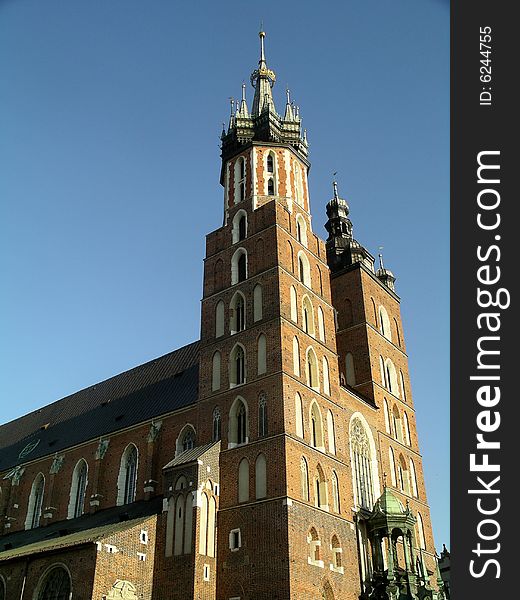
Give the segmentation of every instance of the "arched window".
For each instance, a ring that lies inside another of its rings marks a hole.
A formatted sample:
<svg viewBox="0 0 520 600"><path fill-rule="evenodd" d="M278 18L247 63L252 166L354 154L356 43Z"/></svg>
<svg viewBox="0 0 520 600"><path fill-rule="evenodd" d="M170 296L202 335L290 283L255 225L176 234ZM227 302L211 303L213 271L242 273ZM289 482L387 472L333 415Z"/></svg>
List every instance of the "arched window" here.
<svg viewBox="0 0 520 600"><path fill-rule="evenodd" d="M230 353L229 364L229 374L230 388L245 383L246 377L246 370L245 353L244 349L241 345L237 344Z"/></svg>
<svg viewBox="0 0 520 600"><path fill-rule="evenodd" d="M417 478L416 471L413 459L411 457L410 460L410 477L411 483L412 493L414 497L418 497L418 493Z"/></svg>
<svg viewBox="0 0 520 600"><path fill-rule="evenodd" d="M268 433L267 403L266 393L262 392L259 397L258 410L258 431L260 437L266 436Z"/></svg>
<svg viewBox="0 0 520 600"><path fill-rule="evenodd" d="M386 388L386 379L384 362L382 356L380 355L379 359L380 367L381 385Z"/></svg>
<svg viewBox="0 0 520 600"><path fill-rule="evenodd" d="M333 507L333 511L340 514L340 508L339 485L339 481L337 473L333 469L331 481L332 485L332 491Z"/></svg>
<svg viewBox="0 0 520 600"><path fill-rule="evenodd" d="M328 442L329 452L332 454L336 454L335 436L334 418L331 409L327 413L327 424Z"/></svg>
<svg viewBox="0 0 520 600"><path fill-rule="evenodd" d="M389 446L389 460L390 470L391 482L392 486L397 487L396 472L395 465L395 461L393 449Z"/></svg>
<svg viewBox="0 0 520 600"><path fill-rule="evenodd" d="M320 341L324 342L325 340L324 314L323 311L321 307L318 307L318 336Z"/></svg>
<svg viewBox="0 0 520 600"><path fill-rule="evenodd" d="M330 388L329 365L327 360L325 356L323 356L322 359L323 382L323 388L324 394L329 395L330 397L331 393Z"/></svg>
<svg viewBox="0 0 520 600"><path fill-rule="evenodd" d="M316 506L325 510L328 510L328 495L327 484L323 470L318 464L315 479L315 506Z"/></svg>
<svg viewBox="0 0 520 600"><path fill-rule="evenodd" d="M295 336L293 339L293 371L296 376L300 376L300 366L299 345L298 338Z"/></svg>
<svg viewBox="0 0 520 600"><path fill-rule="evenodd" d="M71 597L72 587L70 575L64 567L60 566L55 566L50 568L42 578L41 582L38 586L39 591L37 597L38 600L69 600Z"/></svg>
<svg viewBox="0 0 520 600"><path fill-rule="evenodd" d="M219 407L216 407L213 412L213 441L217 441L221 439L221 413Z"/></svg>
<svg viewBox="0 0 520 600"><path fill-rule="evenodd" d="M241 292L236 292L231 301L230 306L230 332L233 334L244 330L246 326L246 321L245 298Z"/></svg>
<svg viewBox="0 0 520 600"><path fill-rule="evenodd" d="M240 202L245 199L246 191L246 165L244 157L239 157L235 163L234 175L235 185L235 204Z"/></svg>
<svg viewBox="0 0 520 600"><path fill-rule="evenodd" d="M315 334L314 323L314 313L312 304L309 299L309 298L306 294L302 300L302 325L305 332L312 336L316 335Z"/></svg>
<svg viewBox="0 0 520 600"><path fill-rule="evenodd" d="M237 249L232 258L231 267L231 281L232 285L236 284L243 281L247 279L247 251L243 248Z"/></svg>
<svg viewBox="0 0 520 600"><path fill-rule="evenodd" d="M308 287L311 288L310 265L307 257L303 251L298 252L298 264L299 270L298 274L301 282Z"/></svg>
<svg viewBox="0 0 520 600"><path fill-rule="evenodd" d="M254 322L260 321L263 317L263 292L261 284L257 284L254 289L253 293L253 297L254 311L253 309L254 317Z"/></svg>
<svg viewBox="0 0 520 600"><path fill-rule="evenodd" d="M255 467L255 495L256 499L266 498L267 494L267 489L266 466L266 458L264 454L259 454L256 460Z"/></svg>
<svg viewBox="0 0 520 600"><path fill-rule="evenodd" d="M417 516L417 522L418 540L419 548L423 549L424 551L426 548L425 537L423 520L421 515L418 511Z"/></svg>
<svg viewBox="0 0 520 600"><path fill-rule="evenodd" d="M118 481L117 505L122 505L134 502L136 493L138 458L138 452L136 446L133 444L129 444L123 453L121 460Z"/></svg>
<svg viewBox="0 0 520 600"><path fill-rule="evenodd" d="M270 173L274 173L274 157L272 153L269 153L267 156L267 162L266 160L267 166L267 172Z"/></svg>
<svg viewBox="0 0 520 600"><path fill-rule="evenodd" d="M185 506L185 512L184 535L184 554L191 554L192 547L193 525L193 496L190 492L186 497Z"/></svg>
<svg viewBox="0 0 520 600"><path fill-rule="evenodd" d="M309 482L308 467L307 462L303 456L300 463L301 488L301 496L304 501L309 501Z"/></svg>
<svg viewBox="0 0 520 600"><path fill-rule="evenodd" d="M400 379L402 394L402 398L405 403L407 400L405 384L404 379L403 373L400 369Z"/></svg>
<svg viewBox="0 0 520 600"><path fill-rule="evenodd" d="M232 447L242 444L247 443L249 439L248 410L246 403L242 398L237 397L231 407L229 421L229 446Z"/></svg>
<svg viewBox="0 0 520 600"><path fill-rule="evenodd" d="M395 439L402 443L403 443L403 431L401 417L397 405L394 405L392 412L393 430L394 435Z"/></svg>
<svg viewBox="0 0 520 600"><path fill-rule="evenodd" d="M232 226L232 243L234 244L247 238L247 213L243 210L239 210L235 215L233 219Z"/></svg>
<svg viewBox="0 0 520 600"><path fill-rule="evenodd" d="M27 515L25 523L25 529L31 529L39 527L42 510L45 484L45 479L42 473L39 473L34 480L31 489L28 505Z"/></svg>
<svg viewBox="0 0 520 600"><path fill-rule="evenodd" d="M401 490L406 494L410 495L411 493L410 478L408 469L406 461L402 453L399 457L398 469L399 479L399 485Z"/></svg>
<svg viewBox="0 0 520 600"><path fill-rule="evenodd" d="M353 475L355 495L357 505L370 510L374 502L373 454L369 437L367 430L360 417L354 415L350 424L350 433L349 431L352 462Z"/></svg>
<svg viewBox="0 0 520 600"><path fill-rule="evenodd" d="M209 505L207 496L204 492L201 495L200 519L199 530L199 554L203 555L207 555L208 550L207 543L208 512Z"/></svg>
<svg viewBox="0 0 520 600"><path fill-rule="evenodd" d="M215 264L214 269L214 291L217 291L223 288L223 261L220 259L218 259Z"/></svg>
<svg viewBox="0 0 520 600"><path fill-rule="evenodd" d="M238 502L245 502L249 500L249 463L247 459L243 458L240 462L239 466L238 481Z"/></svg>
<svg viewBox="0 0 520 600"><path fill-rule="evenodd" d="M216 501L214 497L211 497L209 501L208 511L207 530L207 555L211 557L215 557L216 521Z"/></svg>
<svg viewBox="0 0 520 600"><path fill-rule="evenodd" d="M321 559L321 551L320 553L321 543L315 528L311 528L307 538L309 545L309 562L312 564L322 566L323 562Z"/></svg>
<svg viewBox="0 0 520 600"><path fill-rule="evenodd" d="M268 195L270 196L274 196L275 194L275 189L274 180L272 177L268 179Z"/></svg>
<svg viewBox="0 0 520 600"><path fill-rule="evenodd" d="M409 423L407 414L404 410L403 413L403 417L405 442L409 447L411 444L411 439L410 434Z"/></svg>
<svg viewBox="0 0 520 600"><path fill-rule="evenodd" d="M185 500L183 495L179 495L176 500L175 509L175 523L174 546L174 555L180 555L183 553L183 549L184 533L183 529L185 518Z"/></svg>
<svg viewBox="0 0 520 600"><path fill-rule="evenodd" d="M308 347L306 354L306 367L307 385L312 388L319 391L320 385L319 379L318 364L316 355L312 347Z"/></svg>
<svg viewBox="0 0 520 600"><path fill-rule="evenodd" d="M333 561L332 565L333 569L338 570L338 571L342 569L342 549L338 538L335 534L332 538L331 544Z"/></svg>
<svg viewBox="0 0 520 600"><path fill-rule="evenodd" d="M323 426L321 412L317 403L314 399L311 403L310 416L310 424L311 442L311 446L323 450L325 445L324 443Z"/></svg>
<svg viewBox="0 0 520 600"><path fill-rule="evenodd" d="M212 391L219 390L221 385L221 355L219 351L216 351L213 356L212 361Z"/></svg>
<svg viewBox="0 0 520 600"><path fill-rule="evenodd" d="M355 372L354 361L352 353L348 352L346 355L345 359L346 381L348 386L353 387L356 385L356 379Z"/></svg>
<svg viewBox="0 0 520 600"><path fill-rule="evenodd" d="M302 400L300 394L297 392L295 395L295 419L296 435L301 438L305 437L304 436L303 410Z"/></svg>
<svg viewBox="0 0 520 600"><path fill-rule="evenodd" d="M290 241L286 242L288 243L289 250L290 266L291 272L294 273L294 254L293 247Z"/></svg>
<svg viewBox="0 0 520 600"><path fill-rule="evenodd" d="M81 516L84 511L84 506L86 494L88 467L86 462L84 459L80 459L74 468L69 498L68 513L68 518L75 518Z"/></svg>
<svg viewBox="0 0 520 600"><path fill-rule="evenodd" d="M267 370L267 365L266 348L267 342L266 337L263 333L258 337L257 348L257 371L258 375L265 374Z"/></svg>
<svg viewBox="0 0 520 600"><path fill-rule="evenodd" d="M382 334L386 338L391 341L392 339L391 331L390 322L387 311L384 306L380 306L379 308L380 326L380 330Z"/></svg>
<svg viewBox="0 0 520 600"><path fill-rule="evenodd" d="M395 367L393 363L390 359L386 359L385 364L386 376L388 389L394 396L399 397L399 389L397 377L397 373Z"/></svg>
<svg viewBox="0 0 520 600"><path fill-rule="evenodd" d="M391 434L391 429L390 424L389 413L388 404L386 398L383 400L384 416L386 433Z"/></svg>
<svg viewBox="0 0 520 600"><path fill-rule="evenodd" d="M377 329L378 326L378 322L376 306L374 299L371 296L372 309L373 307L374 322Z"/></svg>
<svg viewBox="0 0 520 600"><path fill-rule="evenodd" d="M296 218L297 240L303 245L307 248L307 225L303 216L299 214Z"/></svg>
<svg viewBox="0 0 520 600"><path fill-rule="evenodd" d="M187 425L182 430L177 441L177 456L185 452L194 448L195 446L196 437L195 432L191 425Z"/></svg>
<svg viewBox="0 0 520 600"><path fill-rule="evenodd" d="M322 297L323 295L323 281L322 272L319 266L317 268L319 284L319 292ZM319 253L319 245L318 247L318 255Z"/></svg>
<svg viewBox="0 0 520 600"><path fill-rule="evenodd" d="M296 290L293 285L292 287L291 285L290 292L290 302L291 316L291 320L296 323L297 323L298 319L297 314L297 297Z"/></svg>
<svg viewBox="0 0 520 600"><path fill-rule="evenodd" d="M225 310L224 303L221 299L217 304L215 310L215 337L219 337L224 335L224 314Z"/></svg>
<svg viewBox="0 0 520 600"><path fill-rule="evenodd" d="M398 346L401 347L401 340L399 328L397 320L394 317L394 322L397 338Z"/></svg>

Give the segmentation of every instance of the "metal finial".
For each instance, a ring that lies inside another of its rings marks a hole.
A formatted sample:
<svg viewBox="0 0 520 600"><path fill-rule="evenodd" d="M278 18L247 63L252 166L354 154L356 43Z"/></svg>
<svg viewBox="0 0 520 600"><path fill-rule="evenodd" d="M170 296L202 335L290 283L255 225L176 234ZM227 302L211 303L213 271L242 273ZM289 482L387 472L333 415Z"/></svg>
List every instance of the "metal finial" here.
<svg viewBox="0 0 520 600"><path fill-rule="evenodd" d="M260 63L265 63L265 58L264 39L266 35L266 34L263 30L263 22L261 25L261 29L259 33L260 43Z"/></svg>
<svg viewBox="0 0 520 600"><path fill-rule="evenodd" d="M333 175L333 185L334 199L336 199L337 200L339 198L338 193L338 185L336 179L337 172L334 172Z"/></svg>
<svg viewBox="0 0 520 600"><path fill-rule="evenodd" d="M287 104L291 105L289 104L291 104L290 97L290 91L289 87L286 88Z"/></svg>
<svg viewBox="0 0 520 600"><path fill-rule="evenodd" d="M235 102L234 98L230 97L229 99L230 103L230 113L232 117L233 115L233 111L235 103Z"/></svg>
<svg viewBox="0 0 520 600"><path fill-rule="evenodd" d="M245 101L246 99L246 85L244 81L242 84L242 100Z"/></svg>
<svg viewBox="0 0 520 600"><path fill-rule="evenodd" d="M380 252L378 256L379 256L380 266L381 269L384 270L383 255L381 251L383 250L383 246L380 246L379 248Z"/></svg>

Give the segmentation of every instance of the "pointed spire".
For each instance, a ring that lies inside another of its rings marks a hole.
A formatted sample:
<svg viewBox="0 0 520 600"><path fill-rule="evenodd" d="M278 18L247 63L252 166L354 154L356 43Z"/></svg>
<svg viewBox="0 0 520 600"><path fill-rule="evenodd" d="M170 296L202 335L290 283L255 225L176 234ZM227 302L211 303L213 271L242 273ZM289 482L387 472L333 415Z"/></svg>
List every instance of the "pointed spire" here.
<svg viewBox="0 0 520 600"><path fill-rule="evenodd" d="M268 106L274 108L271 89L275 82L276 76L274 72L267 67L265 56L264 38L266 34L262 29L259 33L260 43L260 57L258 69L253 72L251 76L251 83L255 90L255 94L253 102L252 111L252 115L259 115L262 111L264 107ZM266 95L269 98L266 100Z"/></svg>
<svg viewBox="0 0 520 600"><path fill-rule="evenodd" d="M223 121L222 126L222 130L220 138L223 139L226 135L225 123Z"/></svg>
<svg viewBox="0 0 520 600"><path fill-rule="evenodd" d="M287 100L285 113L284 118L285 121L292 121L294 120L294 116L290 99L290 91L287 87L286 92Z"/></svg>
<svg viewBox="0 0 520 600"><path fill-rule="evenodd" d="M235 102L234 98L230 97L229 99L230 103L230 117L228 129L228 133L234 126L235 122L235 117L234 112Z"/></svg>
<svg viewBox="0 0 520 600"><path fill-rule="evenodd" d="M240 118L245 118L249 117L249 114L246 99L246 84L242 82L242 97L238 111L238 116L242 117Z"/></svg>

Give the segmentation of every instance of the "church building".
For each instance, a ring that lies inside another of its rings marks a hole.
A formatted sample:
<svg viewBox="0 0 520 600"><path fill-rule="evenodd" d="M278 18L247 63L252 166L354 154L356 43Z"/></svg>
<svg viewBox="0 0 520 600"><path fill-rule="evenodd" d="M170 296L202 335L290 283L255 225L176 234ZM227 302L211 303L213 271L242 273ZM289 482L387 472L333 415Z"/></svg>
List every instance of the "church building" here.
<svg viewBox="0 0 520 600"><path fill-rule="evenodd" d="M342 600L446 598L437 563L419 445L404 336L394 275L355 238L349 209L335 182L327 207L326 242L313 231L310 211L308 142L297 107L288 99L279 113L272 95L276 75L267 65L261 31L259 64L250 77L255 96L249 106L243 84L241 101L232 104L231 118L221 137L223 225L207 235L199 340L0 426L0 600Z"/></svg>

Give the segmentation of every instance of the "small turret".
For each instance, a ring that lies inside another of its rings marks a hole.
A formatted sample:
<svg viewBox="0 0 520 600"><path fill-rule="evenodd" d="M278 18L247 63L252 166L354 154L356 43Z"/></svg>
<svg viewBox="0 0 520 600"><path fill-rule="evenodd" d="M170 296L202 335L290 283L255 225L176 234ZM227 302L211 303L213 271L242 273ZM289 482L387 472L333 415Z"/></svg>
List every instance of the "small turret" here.
<svg viewBox="0 0 520 600"><path fill-rule="evenodd" d="M386 285L390 289L395 292L395 281L396 279L392 272L384 267L383 258L382 253L379 253L380 268L377 270L376 275L380 281Z"/></svg>

